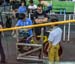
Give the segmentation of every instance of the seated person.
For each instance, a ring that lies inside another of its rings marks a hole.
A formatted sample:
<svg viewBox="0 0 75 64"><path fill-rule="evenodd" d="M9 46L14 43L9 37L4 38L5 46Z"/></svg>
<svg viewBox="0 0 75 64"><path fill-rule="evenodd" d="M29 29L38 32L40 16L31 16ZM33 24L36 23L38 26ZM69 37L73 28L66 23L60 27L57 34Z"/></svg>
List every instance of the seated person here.
<svg viewBox="0 0 75 64"><path fill-rule="evenodd" d="M21 5L18 9L18 13L26 13L27 10L25 5L23 1L22 0Z"/></svg>
<svg viewBox="0 0 75 64"><path fill-rule="evenodd" d="M23 13L25 14L27 11L27 9L25 5L24 1L22 1L21 4L18 9L16 13L14 14L16 14L16 18L19 19L20 14Z"/></svg>
<svg viewBox="0 0 75 64"><path fill-rule="evenodd" d="M29 10L31 20L33 20L33 14L36 10L37 9L37 5L35 4L34 4L33 0L31 0L29 1L28 12Z"/></svg>
<svg viewBox="0 0 75 64"><path fill-rule="evenodd" d="M17 41L20 43L30 43L32 35L32 29L28 28L30 29L26 28L28 29L19 29L19 33L20 34L16 33L18 36ZM18 21L16 25L17 26L25 26L32 25L32 21L28 18L25 17L27 16L23 13L21 13L22 16ZM28 47L24 45L18 45L18 51L21 53L25 53L23 52L27 51L31 49L31 47ZM14 34L14 33L15 32L11 33ZM17 31L16 30L16 32L17 32ZM25 47L26 47L26 48L25 49Z"/></svg>
<svg viewBox="0 0 75 64"><path fill-rule="evenodd" d="M37 5L34 4L33 0L30 0L29 3L30 3L28 7L30 13L32 13L37 9Z"/></svg>
<svg viewBox="0 0 75 64"><path fill-rule="evenodd" d="M32 25L32 21L28 18L25 17L27 16L23 13L21 13L22 18L19 19L16 25L17 26L25 26ZM27 37L28 35L28 37L32 36L32 29L20 29L19 32L19 34L22 34L19 36L26 39Z"/></svg>
<svg viewBox="0 0 75 64"><path fill-rule="evenodd" d="M52 4L49 4L47 1L43 0L39 0L39 3L47 7L48 8L44 11L47 13L51 11L49 10L52 10Z"/></svg>

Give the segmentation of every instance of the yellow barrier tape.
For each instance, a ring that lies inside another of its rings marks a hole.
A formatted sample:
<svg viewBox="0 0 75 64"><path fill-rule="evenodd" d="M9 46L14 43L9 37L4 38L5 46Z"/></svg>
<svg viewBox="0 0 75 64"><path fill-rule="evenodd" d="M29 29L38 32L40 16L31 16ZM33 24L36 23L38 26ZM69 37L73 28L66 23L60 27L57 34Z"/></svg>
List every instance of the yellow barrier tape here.
<svg viewBox="0 0 75 64"><path fill-rule="evenodd" d="M75 20L67 20L65 21L53 22L45 23L41 24L37 24L28 26L24 26L16 27L8 28L0 29L0 33L1 31L5 31L16 30L26 28L31 28L40 27L53 25L58 24L59 25L60 24L64 24L71 23L75 22Z"/></svg>

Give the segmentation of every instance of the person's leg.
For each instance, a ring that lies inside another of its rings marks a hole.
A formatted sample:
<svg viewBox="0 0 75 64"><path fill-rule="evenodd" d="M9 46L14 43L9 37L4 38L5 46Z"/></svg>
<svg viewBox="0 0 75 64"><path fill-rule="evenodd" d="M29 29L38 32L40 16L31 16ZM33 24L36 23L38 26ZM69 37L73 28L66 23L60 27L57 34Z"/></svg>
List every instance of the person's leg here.
<svg viewBox="0 0 75 64"><path fill-rule="evenodd" d="M1 42L1 37L0 40L0 50L1 58L1 62L5 62L5 56L3 48Z"/></svg>
<svg viewBox="0 0 75 64"><path fill-rule="evenodd" d="M54 57L55 53L54 55L55 51L54 53L55 50L53 46L52 46L48 53L49 63L50 64L54 64L54 59L55 61Z"/></svg>
<svg viewBox="0 0 75 64"><path fill-rule="evenodd" d="M59 44L57 44L55 48L55 60L56 64L59 64L59 53L58 55L59 51L58 53L59 49Z"/></svg>

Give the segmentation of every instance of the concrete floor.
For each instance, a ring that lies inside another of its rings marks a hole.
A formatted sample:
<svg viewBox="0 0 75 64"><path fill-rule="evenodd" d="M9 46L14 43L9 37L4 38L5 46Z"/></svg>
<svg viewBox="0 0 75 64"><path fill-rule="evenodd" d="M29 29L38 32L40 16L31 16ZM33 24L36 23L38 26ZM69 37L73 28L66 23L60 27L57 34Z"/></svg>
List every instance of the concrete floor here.
<svg viewBox="0 0 75 64"><path fill-rule="evenodd" d="M4 38L3 36L2 38L2 42L4 49L6 57L6 61L9 62L6 64L43 64L43 62L38 62L30 61L26 61L16 60L16 39L12 38L12 36L10 36L10 33L6 33ZM62 40L62 44L61 42L63 49L63 53L61 59L61 61L65 62L66 61L75 61L75 36L74 35L75 33L73 33L72 32L71 37L69 42L65 41L63 42ZM67 41L67 38L66 39ZM1 64L1 63L0 62L0 64Z"/></svg>

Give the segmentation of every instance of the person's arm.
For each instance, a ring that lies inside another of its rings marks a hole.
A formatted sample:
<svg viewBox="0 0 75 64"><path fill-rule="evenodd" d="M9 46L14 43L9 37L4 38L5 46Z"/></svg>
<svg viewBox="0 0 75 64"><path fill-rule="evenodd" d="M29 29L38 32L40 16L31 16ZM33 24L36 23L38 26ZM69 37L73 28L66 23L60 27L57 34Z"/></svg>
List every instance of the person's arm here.
<svg viewBox="0 0 75 64"><path fill-rule="evenodd" d="M42 19L35 19L35 22L38 23L44 23L48 21L48 18L44 18Z"/></svg>
<svg viewBox="0 0 75 64"><path fill-rule="evenodd" d="M31 25L33 25L32 20L30 19L27 21L29 22L28 26ZM33 28L31 28L26 29L29 30Z"/></svg>
<svg viewBox="0 0 75 64"><path fill-rule="evenodd" d="M49 3L46 1L40 1L40 4L47 6L49 6Z"/></svg>
<svg viewBox="0 0 75 64"><path fill-rule="evenodd" d="M41 23L41 19L38 19L38 15L37 11L35 11L34 16L34 23L39 24L37 23Z"/></svg>
<svg viewBox="0 0 75 64"><path fill-rule="evenodd" d="M42 22L48 22L48 16L43 10L44 19L43 17Z"/></svg>
<svg viewBox="0 0 75 64"><path fill-rule="evenodd" d="M48 21L48 18L44 17L46 18L41 19L42 24L43 23Z"/></svg>
<svg viewBox="0 0 75 64"><path fill-rule="evenodd" d="M48 49L47 47L47 52L50 50L52 46L52 42L48 42L49 44Z"/></svg>
<svg viewBox="0 0 75 64"><path fill-rule="evenodd" d="M2 25L0 25L0 29L2 29Z"/></svg>
<svg viewBox="0 0 75 64"><path fill-rule="evenodd" d="M44 11L43 16L44 14L44 18L39 18L41 19L37 18L36 17L35 22L38 23L44 23L48 21L48 17Z"/></svg>
<svg viewBox="0 0 75 64"><path fill-rule="evenodd" d="M51 33L49 33L48 42L49 42L49 46L47 50L48 52L49 50L52 46L52 45L54 38L53 34Z"/></svg>
<svg viewBox="0 0 75 64"><path fill-rule="evenodd" d="M35 19L35 22L38 23L42 23L42 19L37 19L39 18Z"/></svg>
<svg viewBox="0 0 75 64"><path fill-rule="evenodd" d="M22 21L18 20L17 24L14 26L16 27L20 26L20 22ZM17 31L12 31L12 35L15 35L13 34Z"/></svg>
<svg viewBox="0 0 75 64"><path fill-rule="evenodd" d="M48 16L44 11L43 14L44 18L39 18L41 19L36 18L35 21L37 23L43 23L48 22Z"/></svg>

